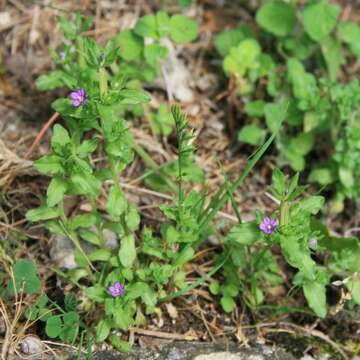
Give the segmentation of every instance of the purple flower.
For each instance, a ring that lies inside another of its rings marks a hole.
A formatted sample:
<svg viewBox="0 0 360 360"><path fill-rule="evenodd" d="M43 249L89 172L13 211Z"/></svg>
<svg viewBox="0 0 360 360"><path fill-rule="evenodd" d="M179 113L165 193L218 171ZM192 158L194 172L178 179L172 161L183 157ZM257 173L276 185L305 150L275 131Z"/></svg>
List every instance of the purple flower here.
<svg viewBox="0 0 360 360"><path fill-rule="evenodd" d="M262 220L264 221L259 225L260 230L266 234L270 235L271 234L276 231L276 229L278 225L278 220L276 219L271 219L270 217L266 217Z"/></svg>
<svg viewBox="0 0 360 360"><path fill-rule="evenodd" d="M82 88L79 89L70 93L70 96L72 100L72 106L77 107L78 107L85 104L87 100L87 98L85 90Z"/></svg>
<svg viewBox="0 0 360 360"><path fill-rule="evenodd" d="M315 250L317 248L318 242L316 238L313 238L308 241L308 245L310 248Z"/></svg>
<svg viewBox="0 0 360 360"><path fill-rule="evenodd" d="M124 295L125 293L125 287L119 282L115 282L114 285L109 287L108 290L108 291L113 298L120 297Z"/></svg>

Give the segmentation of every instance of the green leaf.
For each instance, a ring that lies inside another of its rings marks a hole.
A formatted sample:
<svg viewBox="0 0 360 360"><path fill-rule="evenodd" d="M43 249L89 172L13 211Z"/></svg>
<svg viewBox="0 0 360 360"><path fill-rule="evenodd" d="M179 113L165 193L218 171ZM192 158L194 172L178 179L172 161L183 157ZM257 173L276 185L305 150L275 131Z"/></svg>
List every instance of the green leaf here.
<svg viewBox="0 0 360 360"><path fill-rule="evenodd" d="M182 250L180 251L178 255L174 258L174 266L178 266L179 267L183 265L192 259L195 253L194 249L192 247L188 246L187 246Z"/></svg>
<svg viewBox="0 0 360 360"><path fill-rule="evenodd" d="M314 3L312 3L306 6L303 11L302 18L303 25L306 32L312 39L319 42L328 35L329 35L336 25L338 15L340 14L340 10L339 6L330 4L325 0L321 0Z"/></svg>
<svg viewBox="0 0 360 360"><path fill-rule="evenodd" d="M158 38L156 17L153 15L145 15L138 20L135 26L134 31L136 34L142 37L150 37L156 39Z"/></svg>
<svg viewBox="0 0 360 360"><path fill-rule="evenodd" d="M79 232L80 237L91 244L99 246L101 245L101 241L99 235L95 233L92 231L85 229L81 229Z"/></svg>
<svg viewBox="0 0 360 360"><path fill-rule="evenodd" d="M25 294L33 294L37 292L40 288L41 283L37 275L37 270L35 265L32 261L28 260L17 260L13 266L14 280L17 293L22 288ZM9 288L10 294L14 294L13 282L9 282Z"/></svg>
<svg viewBox="0 0 360 360"><path fill-rule="evenodd" d="M53 133L51 141L52 147L56 153L61 154L64 148L70 144L70 138L68 132L65 128L58 124L55 124L53 129Z"/></svg>
<svg viewBox="0 0 360 360"><path fill-rule="evenodd" d="M166 104L160 104L160 105L159 109L157 113L152 113L151 115L151 119L153 123L156 133L166 136L168 136L172 131L173 126L174 124L174 120Z"/></svg>
<svg viewBox="0 0 360 360"><path fill-rule="evenodd" d="M209 285L209 289L211 293L211 294L216 295L218 295L220 291L220 285L218 281L214 281Z"/></svg>
<svg viewBox="0 0 360 360"><path fill-rule="evenodd" d="M127 212L125 215L125 220L126 224L129 229L129 230L134 231L138 229L139 227L140 221L140 217L135 205L133 204L129 204L129 207Z"/></svg>
<svg viewBox="0 0 360 360"><path fill-rule="evenodd" d="M160 37L165 37L169 35L170 31L170 19L167 13L163 11L158 11L156 14L157 27L157 31Z"/></svg>
<svg viewBox="0 0 360 360"><path fill-rule="evenodd" d="M47 220L57 218L59 215L59 210L56 208L49 208L45 206L43 206L36 209L31 210L26 213L26 219L29 221L34 222L42 220Z"/></svg>
<svg viewBox="0 0 360 360"><path fill-rule="evenodd" d="M286 234L281 236L280 241L281 248L286 259L289 264L294 267L300 269L302 273L305 278L312 281L315 280L316 274L316 266L315 262L311 259L310 252L306 252L300 248L299 239L295 236Z"/></svg>
<svg viewBox="0 0 360 360"><path fill-rule="evenodd" d="M109 320L107 319L103 319L97 324L96 329L96 333L95 338L96 342L101 343L107 338L109 334L111 329L111 325Z"/></svg>
<svg viewBox="0 0 360 360"><path fill-rule="evenodd" d="M296 173L291 179L289 182L289 184L287 194L287 198L289 198L297 188L299 179L299 173Z"/></svg>
<svg viewBox="0 0 360 360"><path fill-rule="evenodd" d="M330 79L330 80L334 81L337 79L339 70L341 66L345 63L345 58L344 58L340 42L335 38L329 36L322 40L321 44L321 48L327 67Z"/></svg>
<svg viewBox="0 0 360 360"><path fill-rule="evenodd" d="M131 352L132 349L130 344L127 341L121 340L119 336L115 335L111 335L109 339L112 346L119 351L122 352L126 353Z"/></svg>
<svg viewBox="0 0 360 360"><path fill-rule="evenodd" d="M320 196L310 196L303 199L296 204L299 208L301 211L305 211L314 215L318 213L323 207L325 203L325 201L324 197Z"/></svg>
<svg viewBox="0 0 360 360"><path fill-rule="evenodd" d="M258 58L261 53L261 48L257 41L253 39L244 40L236 47L231 48L229 54L225 58L223 63L223 67L224 71L227 75L235 74L240 77L245 75L246 71L259 68L259 63Z"/></svg>
<svg viewBox="0 0 360 360"><path fill-rule="evenodd" d="M116 304L116 308L115 308L113 313L114 321L115 325L121 329L122 330L127 331L129 328L133 323L133 319L130 313L129 312L122 308L120 304Z"/></svg>
<svg viewBox="0 0 360 360"><path fill-rule="evenodd" d="M264 300L264 294L260 287L254 287L256 288L252 289L252 295L254 299L256 305L260 305Z"/></svg>
<svg viewBox="0 0 360 360"><path fill-rule="evenodd" d="M77 194L84 194L93 198L97 198L98 197L100 193L101 183L95 176L89 173L75 173L71 175L71 177L72 185L75 187Z"/></svg>
<svg viewBox="0 0 360 360"><path fill-rule="evenodd" d="M231 313L233 309L235 306L235 302L233 298L229 296L223 296L220 301L221 305L225 312L230 313Z"/></svg>
<svg viewBox="0 0 360 360"><path fill-rule="evenodd" d="M359 43L360 35L360 27L357 23L353 22L341 22L339 25L339 35L341 39L342 40L349 45L350 51L360 59L360 41Z"/></svg>
<svg viewBox="0 0 360 360"><path fill-rule="evenodd" d="M171 37L176 43L183 44L188 43L194 40L198 35L198 31L199 31L197 23L185 16L181 15L173 15L170 20L170 33Z"/></svg>
<svg viewBox="0 0 360 360"><path fill-rule="evenodd" d="M136 258L136 254L135 239L133 235L127 235L122 238L121 241L119 252L118 256L121 263L124 267L131 267Z"/></svg>
<svg viewBox="0 0 360 360"><path fill-rule="evenodd" d="M85 157L87 156L96 150L98 143L98 139L89 139L91 140L86 140L81 143L80 146L77 147L76 151L80 158L81 157Z"/></svg>
<svg viewBox="0 0 360 360"><path fill-rule="evenodd" d="M327 312L326 303L326 289L325 285L318 282L306 282L303 287L304 294L308 302L310 307L320 318L324 318Z"/></svg>
<svg viewBox="0 0 360 360"><path fill-rule="evenodd" d="M241 142L247 143L252 145L256 145L262 142L263 138L264 138L265 132L264 130L256 126L252 125L245 125L240 131L238 135L238 140Z"/></svg>
<svg viewBox="0 0 360 360"><path fill-rule="evenodd" d="M140 60L144 46L144 42L142 38L137 35L134 31L130 30L121 31L117 36L115 40L117 45L120 49L120 55L123 59L127 61Z"/></svg>
<svg viewBox="0 0 360 360"><path fill-rule="evenodd" d="M107 249L97 249L89 254L88 257L91 261L97 261L108 262L112 255L111 251Z"/></svg>
<svg viewBox="0 0 360 360"><path fill-rule="evenodd" d="M63 321L65 325L70 326L77 324L78 324L80 319L78 313L75 312L75 311L72 311L65 313L63 317Z"/></svg>
<svg viewBox="0 0 360 360"><path fill-rule="evenodd" d="M52 90L59 87L62 87L64 84L63 78L66 74L61 70L53 70L55 71L50 71L48 74L42 75L37 78L35 83L37 88L41 91Z"/></svg>
<svg viewBox="0 0 360 360"><path fill-rule="evenodd" d="M292 85L294 96L299 99L308 99L312 97L316 94L317 89L316 82L314 75L306 72L302 63L298 60L294 58L289 58L287 62L288 74L288 78Z"/></svg>
<svg viewBox="0 0 360 360"><path fill-rule="evenodd" d="M147 63L151 66L155 68L159 66L160 61L165 58L168 54L168 48L155 43L152 44L146 45L144 49L144 56Z"/></svg>
<svg viewBox="0 0 360 360"><path fill-rule="evenodd" d="M71 343L75 341L78 334L79 326L79 320L80 322L79 316L75 311L71 311L64 314L63 317L64 326L59 336L62 341Z"/></svg>
<svg viewBox="0 0 360 360"><path fill-rule="evenodd" d="M351 44L359 42L360 36L360 26L355 22L341 22L338 27L338 30L340 38L345 42L349 44Z"/></svg>
<svg viewBox="0 0 360 360"><path fill-rule="evenodd" d="M347 188L352 188L355 184L355 180L353 175L352 170L342 166L340 166L339 171L339 177L342 184Z"/></svg>
<svg viewBox="0 0 360 360"><path fill-rule="evenodd" d="M118 186L113 185L110 189L106 205L107 212L114 218L116 218L123 214L124 212L127 208L127 202L126 198L124 194L119 188Z"/></svg>
<svg viewBox="0 0 360 360"><path fill-rule="evenodd" d="M284 36L294 31L296 24L296 8L291 5L279 0L274 0L264 4L256 13L256 22L264 29L278 36Z"/></svg>
<svg viewBox="0 0 360 360"><path fill-rule="evenodd" d="M95 225L97 219L96 215L92 214L88 213L90 214L84 214L78 215L74 217L69 220L69 225L70 229L75 230L80 227L85 227L87 228L92 226Z"/></svg>
<svg viewBox="0 0 360 360"><path fill-rule="evenodd" d="M99 285L96 285L91 287L85 288L85 293L88 297L90 299L94 301L99 303L103 303L104 301L108 296L108 295L103 287Z"/></svg>
<svg viewBox="0 0 360 360"><path fill-rule="evenodd" d="M239 244L244 245L251 245L255 243L260 237L260 234L259 229L256 223L254 222L245 222L247 223L243 223L233 226L235 227L232 227L225 239L225 241L232 241Z"/></svg>
<svg viewBox="0 0 360 360"><path fill-rule="evenodd" d="M286 176L277 168L276 167L273 171L272 176L272 186L278 196L280 197L285 193L286 187Z"/></svg>
<svg viewBox="0 0 360 360"><path fill-rule="evenodd" d="M266 123L268 127L272 132L276 131L276 129L278 129L279 124L284 120L287 114L287 111L288 105L285 101L281 103L267 103L264 108L265 116Z"/></svg>
<svg viewBox="0 0 360 360"><path fill-rule="evenodd" d="M62 330L62 322L60 318L60 316L52 316L47 319L45 329L46 335L51 338L55 338L58 337Z"/></svg>
<svg viewBox="0 0 360 360"><path fill-rule="evenodd" d="M145 91L132 89L123 89L118 92L118 94L124 99L120 100L120 104L125 105L134 105L139 104L146 103L151 101L151 96L147 93Z"/></svg>
<svg viewBox="0 0 360 360"><path fill-rule="evenodd" d="M228 54L231 48L234 47L238 46L240 42L246 38L246 36L240 27L235 29L232 29L223 31L217 35L215 36L214 43L215 47L221 56L224 57Z"/></svg>
<svg viewBox="0 0 360 360"><path fill-rule="evenodd" d="M67 182L62 177L56 176L51 181L48 187L47 192L47 205L48 207L52 207L56 205L61 201L62 201L66 192L67 188Z"/></svg>
<svg viewBox="0 0 360 360"><path fill-rule="evenodd" d="M46 174L60 174L64 172L64 170L62 164L62 158L56 155L47 155L35 161L34 164L35 168L40 172Z"/></svg>
<svg viewBox="0 0 360 360"><path fill-rule="evenodd" d="M94 40L88 37L83 37L84 54L87 62L90 66L97 68L100 66L101 58L101 50L100 48Z"/></svg>
<svg viewBox="0 0 360 360"><path fill-rule="evenodd" d="M315 168L317 169L312 169L309 176L309 181L312 182L317 182L321 185L326 185L330 184L335 181L335 178L333 172L328 168Z"/></svg>
<svg viewBox="0 0 360 360"><path fill-rule="evenodd" d="M294 171L300 172L300 171L304 170L305 164L305 158L301 155L298 154L290 148L284 148L283 151L284 156L286 157L290 164L290 165Z"/></svg>
<svg viewBox="0 0 360 360"><path fill-rule="evenodd" d="M306 132L308 133L301 133L295 137L291 139L290 144L292 148L293 151L298 154L303 156L308 154L312 149L314 145L315 138L314 133L310 132Z"/></svg>
<svg viewBox="0 0 360 360"><path fill-rule="evenodd" d="M224 296L228 296L233 297L237 296L239 292L239 288L233 284L229 284L224 287L223 287L221 291Z"/></svg>
<svg viewBox="0 0 360 360"><path fill-rule="evenodd" d="M260 117L264 116L265 106L265 102L262 100L258 100L254 101L251 101L245 104L245 106L244 110L247 115L254 117Z"/></svg>

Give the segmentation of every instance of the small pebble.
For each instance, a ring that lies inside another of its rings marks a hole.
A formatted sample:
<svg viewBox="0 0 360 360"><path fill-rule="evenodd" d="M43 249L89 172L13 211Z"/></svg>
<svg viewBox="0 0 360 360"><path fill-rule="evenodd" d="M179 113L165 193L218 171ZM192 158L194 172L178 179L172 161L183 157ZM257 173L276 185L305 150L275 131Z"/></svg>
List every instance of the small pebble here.
<svg viewBox="0 0 360 360"><path fill-rule="evenodd" d="M38 353L42 352L43 348L43 345L39 338L36 338L38 337L31 335L27 335L22 341L20 345L21 350L23 354L30 355L38 354Z"/></svg>

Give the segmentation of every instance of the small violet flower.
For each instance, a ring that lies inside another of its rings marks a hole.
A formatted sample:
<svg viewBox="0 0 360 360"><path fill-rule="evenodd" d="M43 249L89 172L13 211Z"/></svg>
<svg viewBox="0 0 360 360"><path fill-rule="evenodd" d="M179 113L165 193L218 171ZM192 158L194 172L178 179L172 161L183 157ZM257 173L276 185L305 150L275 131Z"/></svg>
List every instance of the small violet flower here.
<svg viewBox="0 0 360 360"><path fill-rule="evenodd" d="M85 90L82 88L79 89L70 93L70 96L72 100L72 106L77 107L78 107L85 104L87 100L87 98Z"/></svg>
<svg viewBox="0 0 360 360"><path fill-rule="evenodd" d="M310 248L315 250L317 248L318 242L316 238L312 238L314 239L310 239L308 242L308 245Z"/></svg>
<svg viewBox="0 0 360 360"><path fill-rule="evenodd" d="M114 285L109 287L108 290L108 291L113 298L120 297L122 297L125 293L125 287L119 282L115 282Z"/></svg>
<svg viewBox="0 0 360 360"><path fill-rule="evenodd" d="M262 220L264 221L259 225L260 230L266 234L270 235L271 234L276 231L276 229L278 225L278 220L276 219L271 219L270 217L266 217Z"/></svg>

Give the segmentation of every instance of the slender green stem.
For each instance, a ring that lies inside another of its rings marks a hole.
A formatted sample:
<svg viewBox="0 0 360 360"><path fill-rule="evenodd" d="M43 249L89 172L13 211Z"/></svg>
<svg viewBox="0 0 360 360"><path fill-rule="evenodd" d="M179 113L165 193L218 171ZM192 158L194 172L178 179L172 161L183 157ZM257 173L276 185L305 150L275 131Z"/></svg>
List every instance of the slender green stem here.
<svg viewBox="0 0 360 360"><path fill-rule="evenodd" d="M58 205L59 210L60 214L60 219L59 224L62 228L62 229L67 236L73 243L74 245L84 257L86 260L88 264L93 271L96 271L96 269L93 265L83 249L82 248L76 232L75 231L71 231L69 230L67 225L68 221L64 211L63 201L61 201ZM91 271L88 272L91 274Z"/></svg>
<svg viewBox="0 0 360 360"><path fill-rule="evenodd" d="M288 225L289 223L289 211L290 207L289 202L285 200L286 201L281 201L280 206L280 225Z"/></svg>
<svg viewBox="0 0 360 360"><path fill-rule="evenodd" d="M104 67L100 67L99 72L99 83L100 97L103 99L106 94L107 94L108 90L108 84L106 71Z"/></svg>
<svg viewBox="0 0 360 360"><path fill-rule="evenodd" d="M78 62L79 65L81 69L85 69L86 67L86 63L84 55L84 45L83 38L79 35L76 39L77 46Z"/></svg>
<svg viewBox="0 0 360 360"><path fill-rule="evenodd" d="M272 135L257 151L251 159L245 168L242 173L238 178L226 192L216 203L213 208L203 221L200 223L198 233L201 234L215 216L217 212L221 209L229 198L229 194L232 194L242 183L256 164L266 151L273 141L278 131L277 129ZM200 245L204 239L200 238L197 243L196 246Z"/></svg>

